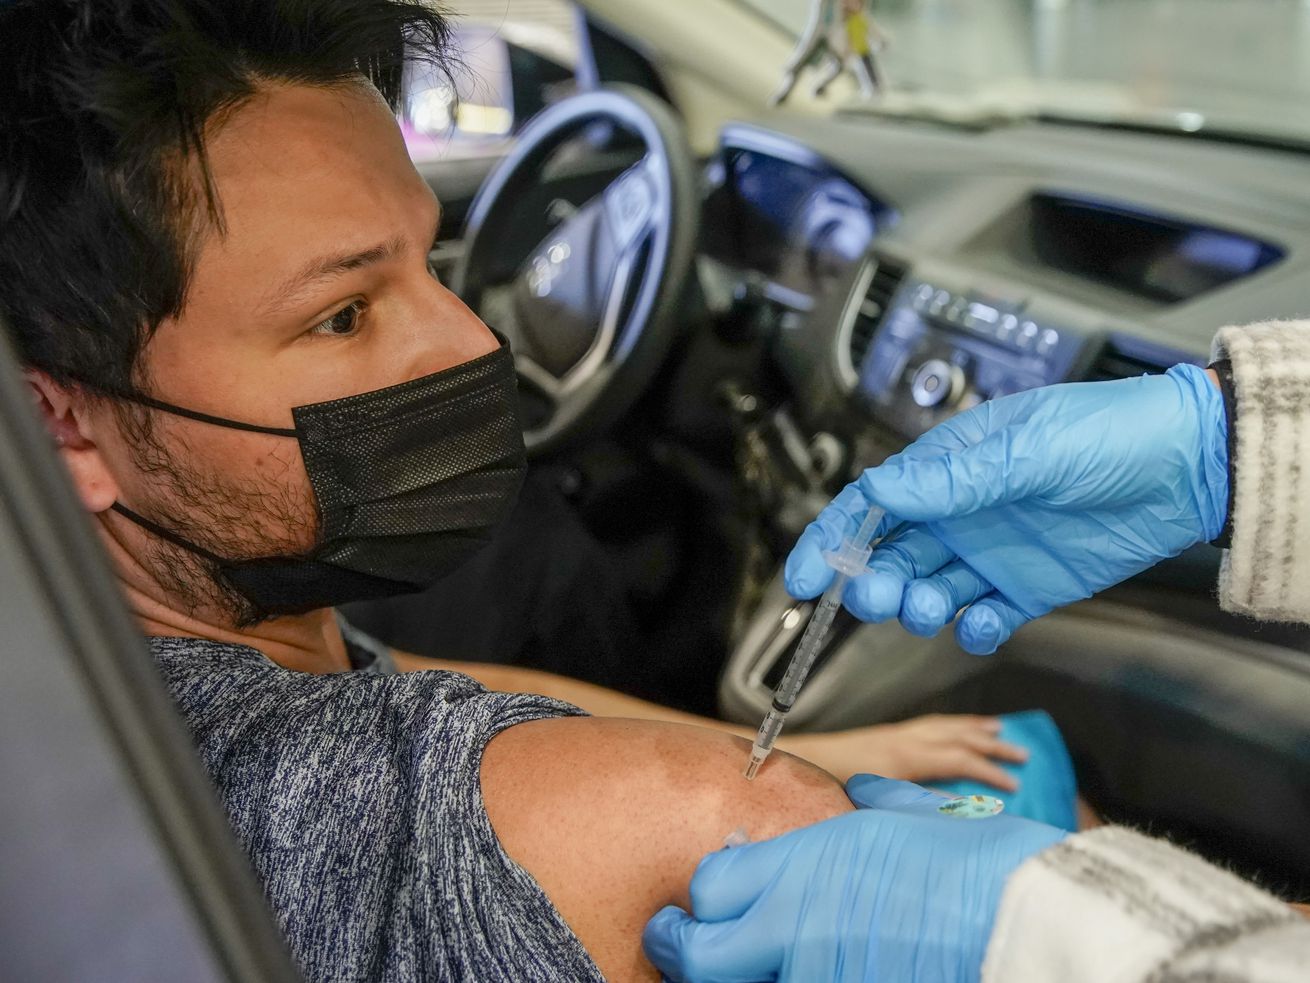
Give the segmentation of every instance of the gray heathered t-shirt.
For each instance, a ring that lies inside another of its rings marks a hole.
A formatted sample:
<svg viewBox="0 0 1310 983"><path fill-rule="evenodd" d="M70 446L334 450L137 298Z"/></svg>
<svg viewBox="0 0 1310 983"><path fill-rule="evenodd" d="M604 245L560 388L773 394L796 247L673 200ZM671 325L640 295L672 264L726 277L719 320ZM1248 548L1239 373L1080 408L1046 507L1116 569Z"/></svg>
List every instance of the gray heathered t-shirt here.
<svg viewBox="0 0 1310 983"><path fill-rule="evenodd" d="M303 974L311 981L602 981L597 967L531 876L504 854L483 807L479 776L482 751L494 735L515 724L581 712L545 697L492 693L463 675L438 671L398 674L382 646L347 629L353 672L316 676L282 669L253 648L180 638L150 638L153 654L194 738Z"/></svg>

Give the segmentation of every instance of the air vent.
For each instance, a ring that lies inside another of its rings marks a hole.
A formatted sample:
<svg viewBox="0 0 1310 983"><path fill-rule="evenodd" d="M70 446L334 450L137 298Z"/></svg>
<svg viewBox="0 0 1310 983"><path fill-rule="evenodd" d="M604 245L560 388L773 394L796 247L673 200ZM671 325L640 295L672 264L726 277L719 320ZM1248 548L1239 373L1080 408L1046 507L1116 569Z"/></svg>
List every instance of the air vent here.
<svg viewBox="0 0 1310 983"><path fill-rule="evenodd" d="M896 261L879 257L866 296L859 308L852 323L849 347L850 363L853 370L858 374L874 337L906 272L906 267Z"/></svg>
<svg viewBox="0 0 1310 983"><path fill-rule="evenodd" d="M1169 366L1189 359L1180 353L1171 358L1168 352L1151 353L1131 351L1119 341L1113 339L1108 341L1089 371L1087 381L1107 381L1139 377L1143 375L1154 375L1163 374Z"/></svg>

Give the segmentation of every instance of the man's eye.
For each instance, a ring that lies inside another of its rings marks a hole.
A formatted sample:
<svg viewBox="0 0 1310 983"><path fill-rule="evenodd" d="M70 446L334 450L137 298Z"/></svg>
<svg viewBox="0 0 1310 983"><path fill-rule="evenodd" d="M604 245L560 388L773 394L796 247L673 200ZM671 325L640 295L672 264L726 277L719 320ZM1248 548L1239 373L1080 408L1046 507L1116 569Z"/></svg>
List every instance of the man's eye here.
<svg viewBox="0 0 1310 983"><path fill-rule="evenodd" d="M315 326L309 333L321 336L348 337L356 333L364 306L362 301L356 301L336 314Z"/></svg>

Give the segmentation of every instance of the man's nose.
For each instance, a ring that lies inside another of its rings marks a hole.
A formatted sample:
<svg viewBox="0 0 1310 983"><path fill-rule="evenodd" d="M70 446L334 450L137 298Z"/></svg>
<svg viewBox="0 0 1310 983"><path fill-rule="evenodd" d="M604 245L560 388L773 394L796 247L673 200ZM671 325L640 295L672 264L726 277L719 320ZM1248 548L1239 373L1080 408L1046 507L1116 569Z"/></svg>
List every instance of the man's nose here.
<svg viewBox="0 0 1310 983"><path fill-rule="evenodd" d="M421 378L473 360L497 350L502 343L471 309L449 289L429 278L426 301L419 309L414 321L415 352L406 378Z"/></svg>

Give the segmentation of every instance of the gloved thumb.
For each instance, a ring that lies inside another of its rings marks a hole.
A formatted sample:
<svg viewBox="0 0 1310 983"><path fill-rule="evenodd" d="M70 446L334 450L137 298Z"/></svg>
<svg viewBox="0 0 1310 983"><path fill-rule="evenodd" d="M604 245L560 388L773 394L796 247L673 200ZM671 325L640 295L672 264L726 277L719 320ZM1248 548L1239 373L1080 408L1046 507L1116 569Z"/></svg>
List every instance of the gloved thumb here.
<svg viewBox="0 0 1310 983"><path fill-rule="evenodd" d="M889 779L870 774L857 774L848 781L845 787L848 797L857 808L909 812L936 813L942 804L950 798L939 793L931 791L911 782Z"/></svg>
<svg viewBox="0 0 1310 983"><path fill-rule="evenodd" d="M761 945L741 923L734 921L705 924L692 918L680 908L669 906L656 913L644 929L642 939L643 950L662 975L673 983L740 983L775 978L781 957L780 947L773 945Z"/></svg>
<svg viewBox="0 0 1310 983"><path fill-rule="evenodd" d="M833 578L834 571L824 558L824 551L839 549L846 537L852 536L872 504L863 496L856 484L847 485L804 531L788 557L784 570L784 583L790 594L801 599L809 599L817 596L827 589ZM885 518L874 535L882 536L898 522L890 516Z"/></svg>
<svg viewBox="0 0 1310 983"><path fill-rule="evenodd" d="M808 599L819 596L831 583L836 571L824 559L823 552L827 547L827 535L824 528L816 522L805 529L786 561L784 568L784 585L791 595L799 599Z"/></svg>
<svg viewBox="0 0 1310 983"><path fill-rule="evenodd" d="M794 832L778 838L717 851L703 858L693 876L689 888L693 914L699 921L716 922L741 917L767 889L791 852Z"/></svg>
<svg viewBox="0 0 1310 983"><path fill-rule="evenodd" d="M661 973L664 979L677 983L685 983L688 979L683 966L683 952L687 934L694 925L693 921L684 911L674 906L668 906L656 913L647 924L642 934L642 946L647 957Z"/></svg>

